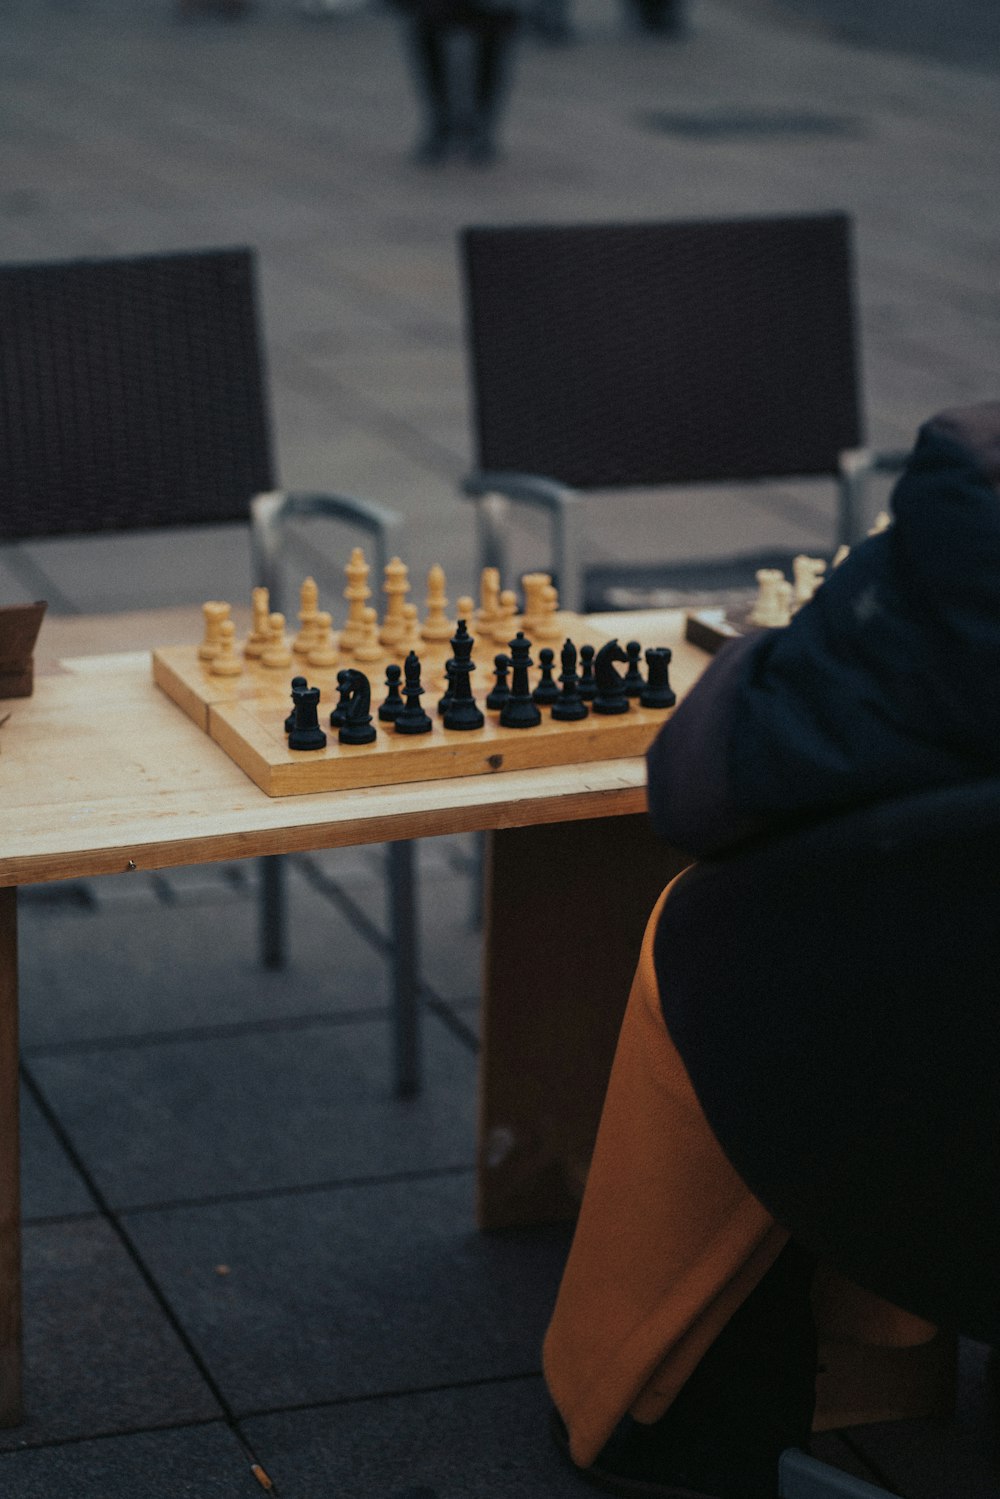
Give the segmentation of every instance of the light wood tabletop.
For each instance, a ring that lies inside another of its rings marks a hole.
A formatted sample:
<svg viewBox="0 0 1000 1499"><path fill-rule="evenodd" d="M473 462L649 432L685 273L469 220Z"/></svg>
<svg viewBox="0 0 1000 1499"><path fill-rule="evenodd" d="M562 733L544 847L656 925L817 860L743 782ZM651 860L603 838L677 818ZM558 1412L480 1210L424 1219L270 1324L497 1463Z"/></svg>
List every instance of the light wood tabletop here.
<svg viewBox="0 0 1000 1499"><path fill-rule="evenodd" d="M61 621L56 632L45 626L33 697L5 702L6 721L0 729L0 887L194 863L484 829L508 828L639 812L644 808L644 761L638 758L275 798L268 797L152 683L149 651L51 657L53 634L73 649L73 621ZM683 618L679 610L655 614L608 616L623 638L646 627L674 649L673 681L679 694L689 688L708 658L682 640ZM89 626L82 620L74 633L81 640Z"/></svg>
<svg viewBox="0 0 1000 1499"><path fill-rule="evenodd" d="M198 640L199 612L170 610L147 615L46 620L37 648L34 694L0 703L0 1421L17 1425L21 1409L21 1254L18 1107L17 885L386 841L398 852L413 838L474 830L492 830L486 881L483 1049L480 1095L479 1221L488 1226L560 1217L572 1211L592 1141L625 992L647 912L658 890L686 861L655 843L646 825L644 757L278 797L267 796L152 680L151 648ZM606 633L671 646L673 686L683 696L707 665L707 655L684 641L682 611L599 616Z"/></svg>

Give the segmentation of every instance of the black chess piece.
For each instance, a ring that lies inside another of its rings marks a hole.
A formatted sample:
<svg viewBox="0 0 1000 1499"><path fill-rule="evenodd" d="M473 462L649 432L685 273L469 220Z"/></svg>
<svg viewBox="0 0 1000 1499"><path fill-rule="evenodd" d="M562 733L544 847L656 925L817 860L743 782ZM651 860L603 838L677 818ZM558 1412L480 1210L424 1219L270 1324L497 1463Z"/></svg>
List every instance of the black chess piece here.
<svg viewBox="0 0 1000 1499"><path fill-rule="evenodd" d="M528 671L533 664L530 655L530 642L523 631L519 631L514 639L509 642L512 668L512 681L509 695L500 712L500 724L505 727L526 728L537 726L541 721L541 712L532 699Z"/></svg>
<svg viewBox="0 0 1000 1499"><path fill-rule="evenodd" d="M445 670L447 682L445 692L439 700L437 706L437 714L442 717L452 702L453 690L453 679L452 675L454 663L450 658L445 664Z"/></svg>
<svg viewBox="0 0 1000 1499"><path fill-rule="evenodd" d="M402 674L402 670L399 665L392 663L386 666L385 684L388 689L387 696L378 709L378 719L382 722L394 722L404 707L404 701L401 695L399 685Z"/></svg>
<svg viewBox="0 0 1000 1499"><path fill-rule="evenodd" d="M577 657L576 647L571 640L566 640L561 652L561 661L562 671L558 681L562 684L562 689L551 710L552 719L559 721L576 721L589 716L589 708L579 694L579 678L576 671Z"/></svg>
<svg viewBox="0 0 1000 1499"><path fill-rule="evenodd" d="M494 656L495 684L486 699L486 708L492 710L499 710L509 697L510 691L508 680L508 673L511 665L510 658L504 652Z"/></svg>
<svg viewBox="0 0 1000 1499"><path fill-rule="evenodd" d="M293 721L288 740L289 749L308 751L326 748L327 736L318 723L319 686L309 687L305 678L295 678L302 686L293 686L292 696L294 704Z"/></svg>
<svg viewBox="0 0 1000 1499"><path fill-rule="evenodd" d="M597 653L594 665L596 685L596 693L592 705L594 713L605 715L615 715L628 712L630 707L629 701L625 693L625 679L616 671L614 662L627 662L626 654L616 639L602 646Z"/></svg>
<svg viewBox="0 0 1000 1499"><path fill-rule="evenodd" d="M626 643L625 648L628 664L624 679L625 693L628 698L639 697L645 686L645 682L640 667L642 648L640 642L632 640Z"/></svg>
<svg viewBox="0 0 1000 1499"><path fill-rule="evenodd" d="M350 687L351 669L341 669L337 674L338 701L330 716L330 727L339 728L345 720Z"/></svg>
<svg viewBox="0 0 1000 1499"><path fill-rule="evenodd" d="M420 671L420 660L412 650L407 656L404 663L405 687L405 705L396 718L394 725L396 734L415 735L430 732L433 726L431 718L421 707L420 699L423 694Z"/></svg>
<svg viewBox="0 0 1000 1499"><path fill-rule="evenodd" d="M471 654L474 642L466 627L466 620L458 620L456 633L451 640L453 651L450 676L451 699L443 714L443 726L450 730L473 730L483 727L485 720L483 714L476 704L471 685L471 677L475 667Z"/></svg>
<svg viewBox="0 0 1000 1499"><path fill-rule="evenodd" d="M594 671L595 648L591 645L587 644L580 647L580 662L581 668L578 688L581 699L586 702L591 702L596 695L597 687Z"/></svg>
<svg viewBox="0 0 1000 1499"><path fill-rule="evenodd" d="M674 706L677 700L669 680L669 667L672 657L672 650L666 647L646 649L645 656L648 669L648 681L639 698L641 706L656 709L665 709Z"/></svg>
<svg viewBox="0 0 1000 1499"><path fill-rule="evenodd" d="M349 745L364 745L372 742L378 737L370 710L371 689L368 677L358 669L349 669L344 717L338 731L339 742Z"/></svg>
<svg viewBox="0 0 1000 1499"><path fill-rule="evenodd" d="M307 678L300 676L296 676L291 679L291 693L293 704L295 704L295 692L307 686ZM291 732L295 723L295 709L293 705L293 710L289 713L284 722L284 730L286 734Z"/></svg>
<svg viewBox="0 0 1000 1499"><path fill-rule="evenodd" d="M542 648L539 653L539 663L541 671L541 677L532 694L533 701L540 706L550 705L556 701L560 694L559 687L553 678L554 662L554 651L549 648Z"/></svg>

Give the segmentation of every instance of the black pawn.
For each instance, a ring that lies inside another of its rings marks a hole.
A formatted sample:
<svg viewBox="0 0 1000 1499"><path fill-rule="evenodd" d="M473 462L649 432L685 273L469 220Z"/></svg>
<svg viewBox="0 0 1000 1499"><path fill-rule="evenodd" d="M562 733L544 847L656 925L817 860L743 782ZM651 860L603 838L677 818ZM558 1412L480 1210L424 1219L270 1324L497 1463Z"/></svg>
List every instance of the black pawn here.
<svg viewBox="0 0 1000 1499"><path fill-rule="evenodd" d="M399 685L403 670L395 663L386 666L385 684L388 689L387 696L378 709L378 717L381 722L394 722L404 707L404 701L401 695Z"/></svg>
<svg viewBox="0 0 1000 1499"><path fill-rule="evenodd" d="M293 705L294 705L296 700L295 694L303 688L307 686L307 678L300 676L296 676L291 681L291 693ZM295 723L295 706L286 718L284 722L284 730L286 734L291 732Z"/></svg>
<svg viewBox="0 0 1000 1499"><path fill-rule="evenodd" d="M671 648L649 648L645 654L648 670L648 682L640 697L640 706L657 709L664 709L674 706L676 702L676 693L672 690L669 680L669 667L672 657Z"/></svg>
<svg viewBox="0 0 1000 1499"><path fill-rule="evenodd" d="M449 659L445 665L447 683L445 692L439 700L437 706L438 715L443 716L451 703L453 695L453 673L454 661Z"/></svg>
<svg viewBox="0 0 1000 1499"><path fill-rule="evenodd" d="M486 707L491 710L499 710L509 697L510 691L508 680L508 674L511 664L510 659L504 652L494 656L495 684L486 699Z"/></svg>
<svg viewBox="0 0 1000 1499"><path fill-rule="evenodd" d="M466 629L466 621L460 620L451 642L454 654L451 663L451 700L443 715L443 726L450 730L473 730L483 727L485 720L483 714L476 704L471 687L471 677L475 668L471 656L473 638Z"/></svg>
<svg viewBox="0 0 1000 1499"><path fill-rule="evenodd" d="M639 697L646 685L640 669L640 663L642 648L638 641L628 641L625 647L628 664L624 679L626 697Z"/></svg>
<svg viewBox="0 0 1000 1499"><path fill-rule="evenodd" d="M350 669L343 669L337 672L338 702L330 716L330 726L339 729L345 720L348 700L350 693L350 681L351 673Z"/></svg>
<svg viewBox="0 0 1000 1499"><path fill-rule="evenodd" d="M526 728L537 726L541 721L541 712L532 700L528 671L533 664L530 657L530 641L521 630L509 644L512 668L512 679L510 693L500 712L500 724L505 727Z"/></svg>
<svg viewBox="0 0 1000 1499"><path fill-rule="evenodd" d="M625 693L625 679L616 671L614 662L627 662L627 655L616 639L602 646L597 654L594 666L597 691L592 704L594 712L600 715L615 715L628 712L630 707L629 701Z"/></svg>
<svg viewBox="0 0 1000 1499"><path fill-rule="evenodd" d="M592 701L596 694L597 686L594 674L594 666L595 648L590 645L583 645L580 649L580 657L581 669L578 688L581 699L586 702Z"/></svg>
<svg viewBox="0 0 1000 1499"><path fill-rule="evenodd" d="M289 733L288 745L291 750L316 750L325 748L327 743L327 735L319 725L318 718L318 707L320 696L320 688L306 685L305 679L300 679L303 685L293 689L293 700L295 704L293 725Z"/></svg>
<svg viewBox="0 0 1000 1499"><path fill-rule="evenodd" d="M405 683L404 689L406 697L405 704L395 720L395 730L396 734L415 735L430 732L433 726L430 718L420 705L420 699L423 693L420 674L420 660L412 650L406 658L404 665Z"/></svg>
<svg viewBox="0 0 1000 1499"><path fill-rule="evenodd" d="M542 648L539 653L539 661L541 672L541 677L532 695L533 701L540 706L549 705L555 702L559 695L559 687L553 678L554 664L554 652L549 648Z"/></svg>
<svg viewBox="0 0 1000 1499"><path fill-rule="evenodd" d="M371 690L369 679L361 670L352 669L348 671L347 696L343 720L338 731L339 742L349 745L366 745L377 739L377 731L373 723L370 710Z"/></svg>
<svg viewBox="0 0 1000 1499"><path fill-rule="evenodd" d="M573 641L567 640L562 648L561 657L562 671L559 680L562 685L561 693L552 706L551 715L555 721L577 721L588 716L589 710L579 693L579 679L576 671L577 653Z"/></svg>

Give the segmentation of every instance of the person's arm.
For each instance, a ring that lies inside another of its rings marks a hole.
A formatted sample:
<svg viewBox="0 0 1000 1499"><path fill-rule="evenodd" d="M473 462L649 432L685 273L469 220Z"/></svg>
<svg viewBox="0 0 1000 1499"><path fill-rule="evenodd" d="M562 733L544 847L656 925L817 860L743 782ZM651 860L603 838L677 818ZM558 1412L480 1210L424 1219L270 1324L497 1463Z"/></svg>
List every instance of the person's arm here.
<svg viewBox="0 0 1000 1499"><path fill-rule="evenodd" d="M725 645L658 735L647 754L648 806L653 826L659 837L699 857L736 842L763 829L763 821L740 810L735 801L730 768L730 750L735 721L747 681L767 638L757 634Z"/></svg>

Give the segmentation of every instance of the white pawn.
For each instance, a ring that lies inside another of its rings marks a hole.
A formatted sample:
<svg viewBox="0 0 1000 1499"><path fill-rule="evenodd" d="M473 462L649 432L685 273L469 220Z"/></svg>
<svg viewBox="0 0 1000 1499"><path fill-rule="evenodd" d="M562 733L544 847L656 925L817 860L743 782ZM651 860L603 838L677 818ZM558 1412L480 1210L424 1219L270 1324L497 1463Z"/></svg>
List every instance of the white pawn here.
<svg viewBox="0 0 1000 1499"><path fill-rule="evenodd" d="M792 588L779 569L759 569L756 573L758 588L758 597L749 616L750 622L759 626L771 628L785 626L789 623Z"/></svg>
<svg viewBox="0 0 1000 1499"><path fill-rule="evenodd" d="M540 611L535 620L534 631L534 638L539 641L553 640L562 638L563 632L556 618L558 607L558 591L550 581L539 589L539 603Z"/></svg>
<svg viewBox="0 0 1000 1499"><path fill-rule="evenodd" d="M261 665L270 669L284 668L291 664L292 652L285 637L285 615L279 612L273 612L269 617L270 639L260 658Z"/></svg>
<svg viewBox="0 0 1000 1499"><path fill-rule="evenodd" d="M405 658L411 651L419 653L421 646L421 635L419 623L419 612L415 603L407 602L403 607L404 631L396 646L397 653Z"/></svg>
<svg viewBox="0 0 1000 1499"><path fill-rule="evenodd" d="M428 573L426 605L428 611L420 634L423 641L448 640L454 630L454 622L446 617L447 600L445 574L440 564L433 564Z"/></svg>
<svg viewBox="0 0 1000 1499"><path fill-rule="evenodd" d="M202 606L205 628L203 639L198 649L198 655L201 660L208 662L213 660L219 649L221 624L230 617L231 607L228 603L217 601L207 601Z"/></svg>
<svg viewBox="0 0 1000 1499"><path fill-rule="evenodd" d="M296 654L307 657L315 642L318 607L318 587L313 577L307 577L301 585L299 614L300 630L293 644L293 649Z"/></svg>
<svg viewBox="0 0 1000 1499"><path fill-rule="evenodd" d="M796 608L800 607L812 598L821 584L826 567L826 560L801 554L793 559L794 603Z"/></svg>
<svg viewBox="0 0 1000 1499"><path fill-rule="evenodd" d="M507 645L517 628L518 603L516 593L512 590L502 590L499 601L499 616L493 628L492 635L494 642L498 644Z"/></svg>
<svg viewBox="0 0 1000 1499"><path fill-rule="evenodd" d="M226 618L219 623L219 646L216 654L209 664L209 673L218 676L235 676L241 674L244 668L236 649L235 638L236 626L232 618Z"/></svg>
<svg viewBox="0 0 1000 1499"><path fill-rule="evenodd" d="M465 620L468 627L474 624L475 608L475 604L474 599L470 596L460 596L456 602L456 612L457 620Z"/></svg>
<svg viewBox="0 0 1000 1499"><path fill-rule="evenodd" d="M315 626L315 640L306 658L308 664L317 667L331 667L337 664L340 658L333 636L332 625L332 617L329 611L318 611Z"/></svg>
<svg viewBox="0 0 1000 1499"><path fill-rule="evenodd" d="M269 640L268 621L270 612L269 590L263 586L252 589L252 629L244 647L245 656L252 659L260 657Z"/></svg>
<svg viewBox="0 0 1000 1499"><path fill-rule="evenodd" d="M362 637L354 647L353 654L356 660L366 662L379 659L384 653L378 638L378 620L377 611L374 607L368 606L364 608L364 617L362 621Z"/></svg>
<svg viewBox="0 0 1000 1499"><path fill-rule="evenodd" d="M480 583L480 606L476 614L476 623L481 633L488 635L499 616L501 585L500 570L495 567L482 568Z"/></svg>

